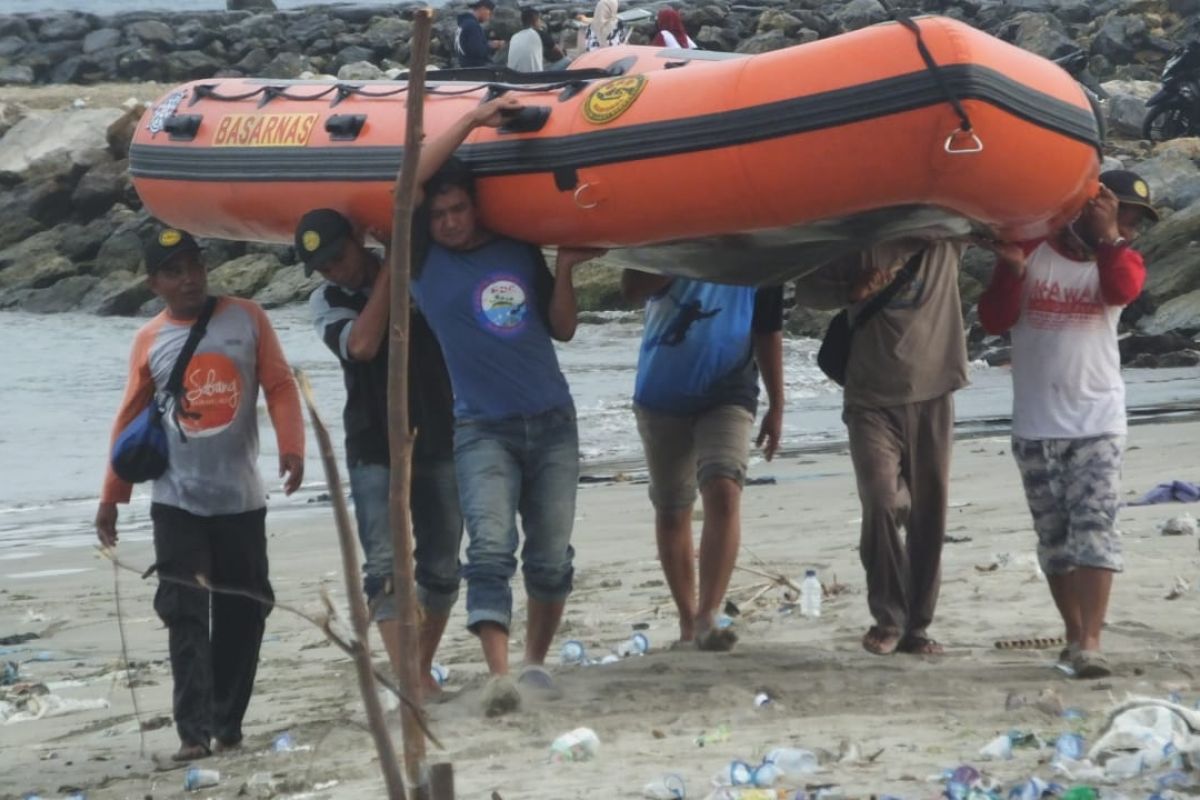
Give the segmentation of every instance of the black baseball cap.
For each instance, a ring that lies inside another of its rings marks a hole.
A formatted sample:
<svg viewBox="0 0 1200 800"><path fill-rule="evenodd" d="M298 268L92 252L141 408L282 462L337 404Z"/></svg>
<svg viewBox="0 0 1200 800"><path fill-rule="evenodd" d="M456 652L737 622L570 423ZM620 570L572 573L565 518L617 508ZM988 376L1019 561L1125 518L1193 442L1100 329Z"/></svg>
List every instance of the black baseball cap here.
<svg viewBox="0 0 1200 800"><path fill-rule="evenodd" d="M470 8L475 9L482 7L494 11L496 6L495 2L492 0L477 0L469 5Z"/></svg>
<svg viewBox="0 0 1200 800"><path fill-rule="evenodd" d="M336 210L325 208L311 211L303 216L297 226L294 236L294 242L297 255L303 263L306 276L310 276L314 270L319 270L332 259L338 257L344 248L345 242L353 237L353 227L348 219Z"/></svg>
<svg viewBox="0 0 1200 800"><path fill-rule="evenodd" d="M186 232L172 227L161 227L150 239L144 243L143 252L147 273L151 274L163 268L172 259L182 254L188 253L196 255L200 254L199 246L193 237Z"/></svg>
<svg viewBox="0 0 1200 800"><path fill-rule="evenodd" d="M1112 191L1120 203L1140 207L1148 218L1156 223L1159 219L1159 214L1151 203L1151 198L1149 186L1143 178L1135 172L1127 170L1110 170L1103 173L1099 176L1099 181Z"/></svg>

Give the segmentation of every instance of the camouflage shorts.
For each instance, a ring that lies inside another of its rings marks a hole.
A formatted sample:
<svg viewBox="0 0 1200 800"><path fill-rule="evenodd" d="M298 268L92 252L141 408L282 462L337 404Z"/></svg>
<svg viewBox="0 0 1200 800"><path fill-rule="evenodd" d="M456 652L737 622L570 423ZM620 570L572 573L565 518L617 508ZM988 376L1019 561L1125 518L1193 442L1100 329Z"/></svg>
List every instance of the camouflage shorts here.
<svg viewBox="0 0 1200 800"><path fill-rule="evenodd" d="M1065 575L1079 566L1121 571L1123 565L1119 532L1116 528L1119 488L1125 437L1116 434L1090 438L1041 440L1013 438L1012 448L1023 482L1038 539L1038 558L1046 575Z"/></svg>

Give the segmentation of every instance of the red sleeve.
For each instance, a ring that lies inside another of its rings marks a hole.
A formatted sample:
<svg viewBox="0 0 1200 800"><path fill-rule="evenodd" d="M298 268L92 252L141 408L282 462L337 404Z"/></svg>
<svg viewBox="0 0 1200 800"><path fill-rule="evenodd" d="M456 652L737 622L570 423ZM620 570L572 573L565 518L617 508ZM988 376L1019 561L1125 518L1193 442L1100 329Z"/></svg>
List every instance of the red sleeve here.
<svg viewBox="0 0 1200 800"><path fill-rule="evenodd" d="M276 334L267 316L260 306L250 301L243 301L256 320L258 329L257 364L257 376L265 394L268 410L276 435L280 455L297 455L303 457L305 452L305 436L299 390Z"/></svg>
<svg viewBox="0 0 1200 800"><path fill-rule="evenodd" d="M979 300L978 307L980 321L983 327L989 334L998 335L1010 329L1020 318L1024 277L1017 278L1010 269L997 263L993 270L990 284ZM1041 244L1040 240L1019 243L1027 258Z"/></svg>
<svg viewBox="0 0 1200 800"><path fill-rule="evenodd" d="M111 466L111 456L112 446L122 431L146 408L154 394L155 389L149 365L149 350L164 319L160 316L140 330L135 338L131 353L126 389L111 434L109 449L109 456L106 460L106 469L100 497L101 503L127 503L131 497L132 485L118 477Z"/></svg>
<svg viewBox="0 0 1200 800"><path fill-rule="evenodd" d="M1097 249L1097 262L1102 294L1107 304L1114 306L1125 306L1131 303L1141 294L1146 278L1146 270L1143 258L1140 253L1126 246L1118 247L1103 245Z"/></svg>

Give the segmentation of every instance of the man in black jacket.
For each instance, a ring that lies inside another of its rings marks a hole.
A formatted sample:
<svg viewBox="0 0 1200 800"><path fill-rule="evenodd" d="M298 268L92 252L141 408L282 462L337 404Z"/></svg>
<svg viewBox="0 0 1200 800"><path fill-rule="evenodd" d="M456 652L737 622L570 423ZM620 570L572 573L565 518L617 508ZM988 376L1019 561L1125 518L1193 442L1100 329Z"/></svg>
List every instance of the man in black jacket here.
<svg viewBox="0 0 1200 800"><path fill-rule="evenodd" d="M482 67L491 64L493 51L501 48L504 44L498 40L490 41L481 27L491 19L495 6L494 0L477 0L468 7L472 10L461 14L457 17L458 27L455 40L455 57L459 67Z"/></svg>

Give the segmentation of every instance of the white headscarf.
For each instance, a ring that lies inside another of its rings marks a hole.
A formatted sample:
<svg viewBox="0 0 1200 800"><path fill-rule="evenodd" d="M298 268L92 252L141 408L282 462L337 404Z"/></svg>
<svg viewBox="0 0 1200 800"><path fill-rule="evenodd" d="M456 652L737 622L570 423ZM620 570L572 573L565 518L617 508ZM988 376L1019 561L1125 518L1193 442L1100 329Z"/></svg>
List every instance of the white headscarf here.
<svg viewBox="0 0 1200 800"><path fill-rule="evenodd" d="M598 0L591 24L591 28L595 39L599 42L601 47L607 46L610 38L619 21L617 17L619 6L619 0Z"/></svg>

